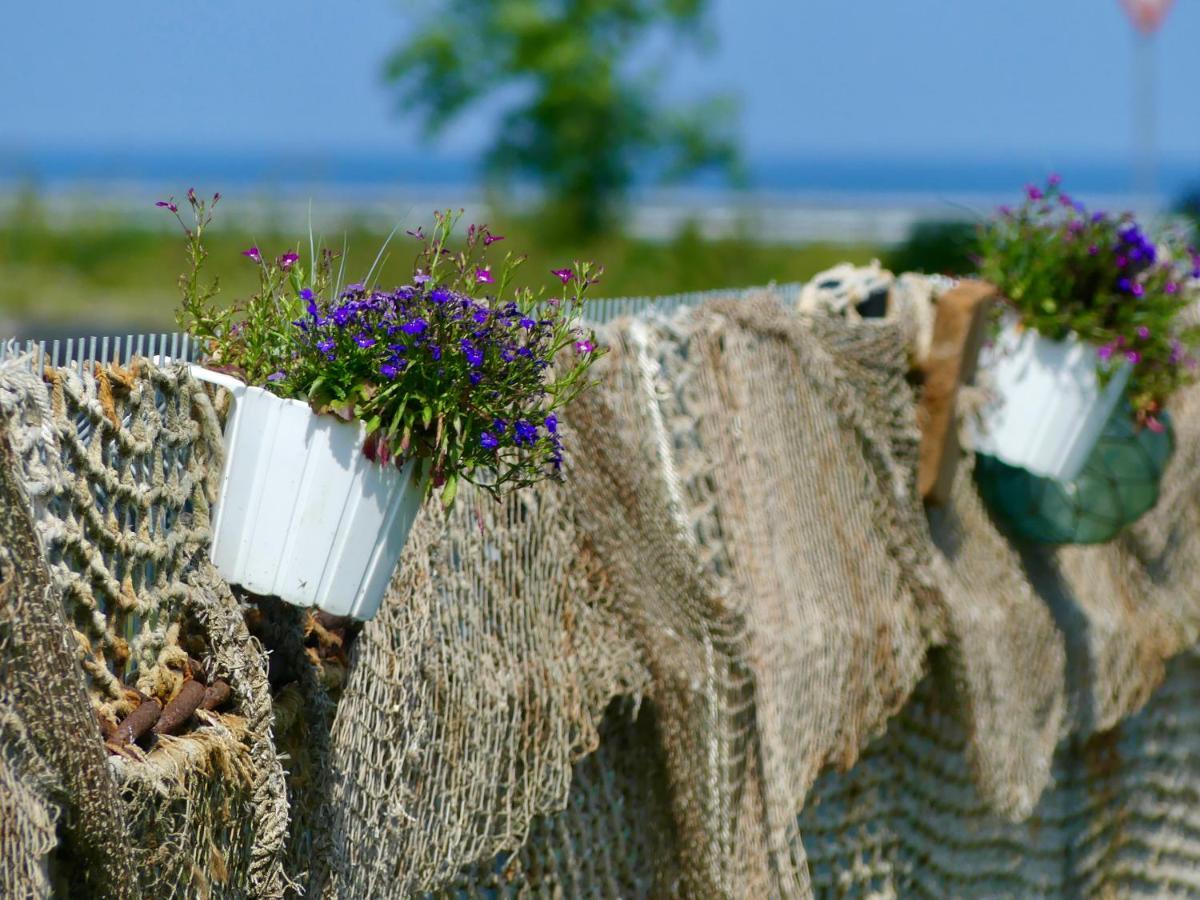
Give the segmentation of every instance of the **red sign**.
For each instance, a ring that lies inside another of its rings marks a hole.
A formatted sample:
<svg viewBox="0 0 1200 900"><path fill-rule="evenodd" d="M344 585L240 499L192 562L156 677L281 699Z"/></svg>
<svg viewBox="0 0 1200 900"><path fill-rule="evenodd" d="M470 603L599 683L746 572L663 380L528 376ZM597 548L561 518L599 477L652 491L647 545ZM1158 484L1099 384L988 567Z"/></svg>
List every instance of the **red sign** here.
<svg viewBox="0 0 1200 900"><path fill-rule="evenodd" d="M1121 0L1123 6L1136 27L1144 33L1151 34L1159 28L1164 20L1174 0Z"/></svg>

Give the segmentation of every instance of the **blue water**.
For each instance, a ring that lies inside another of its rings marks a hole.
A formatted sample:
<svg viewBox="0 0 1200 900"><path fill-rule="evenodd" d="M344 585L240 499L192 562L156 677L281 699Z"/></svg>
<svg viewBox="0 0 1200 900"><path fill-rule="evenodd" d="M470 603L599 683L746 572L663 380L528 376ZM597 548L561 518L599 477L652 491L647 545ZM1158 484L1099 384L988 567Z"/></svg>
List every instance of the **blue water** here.
<svg viewBox="0 0 1200 900"><path fill-rule="evenodd" d="M227 152L149 149L64 149L34 150L0 148L0 189L26 185L51 190L125 184L178 193L183 185L226 192L251 189L296 193L318 191L360 194L421 186L469 189L480 184L481 167L469 159L412 154L353 151L326 153L263 151ZM1062 173L1067 189L1078 194L1121 195L1134 191L1133 165L1124 160L1093 161L1049 158L1042 160L848 156L750 160L747 186L757 191L832 196L1015 196L1025 182L1042 180L1051 170ZM1200 182L1200 163L1167 160L1158 167L1158 196L1169 201ZM720 190L723 183L712 177L697 177L688 184L693 188Z"/></svg>

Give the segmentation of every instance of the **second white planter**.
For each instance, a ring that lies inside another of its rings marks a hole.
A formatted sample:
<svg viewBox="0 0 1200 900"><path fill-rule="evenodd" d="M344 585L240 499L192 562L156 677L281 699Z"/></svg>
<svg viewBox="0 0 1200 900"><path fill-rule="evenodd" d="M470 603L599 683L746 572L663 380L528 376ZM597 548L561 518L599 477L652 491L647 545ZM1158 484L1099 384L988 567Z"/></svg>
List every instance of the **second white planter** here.
<svg viewBox="0 0 1200 900"><path fill-rule="evenodd" d="M367 619L377 612L424 496L424 485L412 477L412 462L402 469L369 461L361 452L366 434L360 423L315 415L304 402L284 399L223 374L192 365L193 377L228 388L234 399L223 433L226 457L213 516L212 561L224 579L259 594L273 595L299 606L315 606L331 614Z"/></svg>
<svg viewBox="0 0 1200 900"><path fill-rule="evenodd" d="M1131 368L1126 363L1115 369L1102 387L1100 376L1100 360L1095 346L1073 337L1063 341L1049 340L1032 329L1020 329L1015 318L1009 318L997 339L981 351L979 365L980 378L992 396L972 424L974 450L1043 477L1069 482L1078 476L1127 384Z"/></svg>

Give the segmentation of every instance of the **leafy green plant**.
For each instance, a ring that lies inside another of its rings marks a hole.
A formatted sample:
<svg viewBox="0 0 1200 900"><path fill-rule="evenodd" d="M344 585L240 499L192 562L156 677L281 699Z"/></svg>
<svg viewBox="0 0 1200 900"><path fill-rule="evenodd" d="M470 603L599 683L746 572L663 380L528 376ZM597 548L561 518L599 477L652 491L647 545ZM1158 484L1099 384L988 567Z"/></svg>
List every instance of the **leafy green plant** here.
<svg viewBox="0 0 1200 900"><path fill-rule="evenodd" d="M1194 380L1200 329L1185 325L1179 316L1194 300L1196 279L1200 279L1200 255L1192 248L1183 248L1168 236L1152 242L1131 214L1092 212L1063 192L1059 177L1052 175L1045 187L1027 186L1025 199L1017 209L1002 207L996 219L980 228L980 273L1004 293L1024 325L1055 341L1074 335L1096 346L1104 376L1119 364L1132 367L1126 394L1140 421L1155 429L1162 427L1156 418L1168 396L1181 385Z"/></svg>
<svg viewBox="0 0 1200 900"><path fill-rule="evenodd" d="M736 147L732 127L735 106L728 96L713 96L688 106L662 96L663 72L630 60L644 60L656 33L696 34L707 4L704 0L438 0L412 29L411 36L387 63L387 78L395 84L402 109L419 114L428 130L436 133L460 115L488 100L502 105L503 114L486 162L493 175L506 182L517 176L531 177L545 188L557 226L568 233L592 235L610 225L624 193L635 180L653 170L671 178L709 167L736 173Z"/></svg>
<svg viewBox="0 0 1200 900"><path fill-rule="evenodd" d="M508 253L495 267L487 259L489 249L504 238L485 227L469 226L460 249L450 245L460 215L438 212L429 235L420 228L407 234L420 242L410 282L387 291L372 281L379 259L361 283L342 286L335 253L311 245L309 267L293 249L271 259L254 246L242 252L259 270L259 290L247 300L223 307L216 303L217 285L202 276L207 255L202 240L219 196L207 203L188 191L194 222L184 223L173 200L159 202L178 217L186 235L189 269L181 279L180 325L202 343L205 364L288 398L307 401L316 413L362 422L367 433L364 452L377 462L401 465L414 458L448 505L464 479L496 494L560 475L564 449L556 412L588 385L587 371L602 351L579 323L584 297L603 271L589 262L553 270L556 297L511 287L513 273L525 258Z"/></svg>

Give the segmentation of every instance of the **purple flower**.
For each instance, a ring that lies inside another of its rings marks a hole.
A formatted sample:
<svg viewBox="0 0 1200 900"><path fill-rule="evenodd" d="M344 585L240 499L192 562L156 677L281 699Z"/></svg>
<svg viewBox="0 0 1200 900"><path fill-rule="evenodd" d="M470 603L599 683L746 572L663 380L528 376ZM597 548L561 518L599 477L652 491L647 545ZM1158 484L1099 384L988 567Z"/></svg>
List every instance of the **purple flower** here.
<svg viewBox="0 0 1200 900"><path fill-rule="evenodd" d="M1050 187L1057 187L1061 184L1062 180L1061 175L1057 173L1052 173L1048 178L1048 182L1047 182Z"/></svg>
<svg viewBox="0 0 1200 900"><path fill-rule="evenodd" d="M1012 208L1008 205L1001 205L998 209L999 214L1004 217L1011 217L1013 212Z"/></svg>
<svg viewBox="0 0 1200 900"><path fill-rule="evenodd" d="M1123 255L1118 255L1116 259L1116 263L1119 268L1125 268L1129 261L1127 257Z"/></svg>
<svg viewBox="0 0 1200 900"><path fill-rule="evenodd" d="M550 434L557 434L557 417L552 413L545 417L544 424Z"/></svg>
<svg viewBox="0 0 1200 900"><path fill-rule="evenodd" d="M452 295L450 291L444 287L439 286L432 290L429 295L429 299L435 303L441 304L451 299Z"/></svg>
<svg viewBox="0 0 1200 900"><path fill-rule="evenodd" d="M1030 184L1026 186L1026 193L1028 198L1033 201L1044 199L1044 194L1042 190L1035 185Z"/></svg>
<svg viewBox="0 0 1200 900"><path fill-rule="evenodd" d="M424 240L425 236L422 230L423 226L418 226L418 228L414 230L406 230L406 234L417 239Z"/></svg>
<svg viewBox="0 0 1200 900"><path fill-rule="evenodd" d="M299 293L299 297L303 300L307 301L311 301L315 298L312 290L308 288L303 288Z"/></svg>
<svg viewBox="0 0 1200 900"><path fill-rule="evenodd" d="M360 334L355 337L355 342L360 348L367 349L374 346L376 343L376 339L366 334Z"/></svg>
<svg viewBox="0 0 1200 900"><path fill-rule="evenodd" d="M353 316L353 311L349 304L344 304L334 309L331 317L334 324L340 328L345 326Z"/></svg>
<svg viewBox="0 0 1200 900"><path fill-rule="evenodd" d="M1106 362L1110 360L1115 350L1114 344L1106 344L1097 348L1097 355L1099 359Z"/></svg>
<svg viewBox="0 0 1200 900"><path fill-rule="evenodd" d="M214 206L218 204L222 196L220 192L214 193L211 203L211 206Z"/></svg>
<svg viewBox="0 0 1200 900"><path fill-rule="evenodd" d="M515 357L514 350L510 347L506 347L501 350L501 357L504 362L512 362Z"/></svg>
<svg viewBox="0 0 1200 900"><path fill-rule="evenodd" d="M1128 293L1132 290L1132 283L1130 279L1126 277L1124 277L1118 280L1118 289L1123 292Z"/></svg>
<svg viewBox="0 0 1200 900"><path fill-rule="evenodd" d="M175 213L179 210L177 206L173 201L173 197L169 200L161 200L156 202L154 206L161 208L167 208L170 212Z"/></svg>
<svg viewBox="0 0 1200 900"><path fill-rule="evenodd" d="M1164 291L1168 294L1172 295L1178 292L1179 287L1177 283L1173 281L1167 281L1164 287Z"/></svg>
<svg viewBox="0 0 1200 900"><path fill-rule="evenodd" d="M483 375L478 372L470 372L469 375L469 379L472 385L478 385L482 381Z"/></svg>
<svg viewBox="0 0 1200 900"><path fill-rule="evenodd" d="M298 261L299 256L296 252L288 251L279 257L277 262L279 266L283 271L287 271Z"/></svg>
<svg viewBox="0 0 1200 900"><path fill-rule="evenodd" d="M1183 344L1177 339L1173 339L1171 342L1171 350L1169 358L1169 362L1172 364L1178 364L1183 358Z"/></svg>
<svg viewBox="0 0 1200 900"><path fill-rule="evenodd" d="M365 288L363 283L355 283L347 286L341 295L344 298L355 296L363 293Z"/></svg>
<svg viewBox="0 0 1200 900"><path fill-rule="evenodd" d="M267 376L267 382L277 382L282 380L286 377L286 373L282 371L277 371Z"/></svg>
<svg viewBox="0 0 1200 900"><path fill-rule="evenodd" d="M537 323L529 317L523 317L519 322L520 327L527 330L533 328Z"/></svg>
<svg viewBox="0 0 1200 900"><path fill-rule="evenodd" d="M473 314L473 318L476 323L482 324L486 322L489 316L488 310L484 308L477 308Z"/></svg>
<svg viewBox="0 0 1200 900"><path fill-rule="evenodd" d="M486 449L495 449L499 443L496 437L486 431L481 434L480 441L481 446Z"/></svg>
<svg viewBox="0 0 1200 900"><path fill-rule="evenodd" d="M481 366L484 360L484 352L470 343L465 337L461 342L461 349L470 366L477 367Z"/></svg>
<svg viewBox="0 0 1200 900"><path fill-rule="evenodd" d="M537 427L524 420L520 420L515 423L514 430L514 442L519 445L526 444L531 444L535 442L537 438Z"/></svg>
<svg viewBox="0 0 1200 900"><path fill-rule="evenodd" d="M503 419L499 418L495 418L493 422L493 427L498 433L503 434L506 432L507 426L507 422Z"/></svg>
<svg viewBox="0 0 1200 900"><path fill-rule="evenodd" d="M483 236L483 242L485 247L489 246L493 243L504 240L504 236L494 235L488 233Z"/></svg>
<svg viewBox="0 0 1200 900"><path fill-rule="evenodd" d="M389 361L380 366L380 371L383 376L390 380L394 380L398 375L400 370L396 365Z"/></svg>
<svg viewBox="0 0 1200 900"><path fill-rule="evenodd" d="M440 361L442 354L442 350L437 344L430 344L428 348L433 361Z"/></svg>
<svg viewBox="0 0 1200 900"><path fill-rule="evenodd" d="M424 273L420 270L418 270L412 280L414 284L421 285L428 283L432 279L430 275Z"/></svg>
<svg viewBox="0 0 1200 900"><path fill-rule="evenodd" d="M488 266L484 268L477 268L475 275L477 284L490 284L494 282L494 278Z"/></svg>
<svg viewBox="0 0 1200 900"><path fill-rule="evenodd" d="M1141 356L1139 352L1135 350L1126 351L1125 356L1129 363L1137 365L1141 360Z"/></svg>
<svg viewBox="0 0 1200 900"><path fill-rule="evenodd" d="M419 317L402 325L401 330L405 333L413 336L421 334L427 329L428 325L425 319Z"/></svg>
<svg viewBox="0 0 1200 900"><path fill-rule="evenodd" d="M1088 247L1088 254L1091 256L1095 256L1099 253L1099 249L1097 245L1094 244Z"/></svg>
<svg viewBox="0 0 1200 900"><path fill-rule="evenodd" d="M559 269L551 270L551 274L552 274L559 278L564 286L574 278L574 273L571 269L565 268L561 268Z"/></svg>
<svg viewBox="0 0 1200 900"><path fill-rule="evenodd" d="M1140 283L1134 283L1132 287L1131 292L1134 296L1139 298L1143 296L1145 292L1144 286Z"/></svg>
<svg viewBox="0 0 1200 900"><path fill-rule="evenodd" d="M252 246L246 250L242 251L242 255L247 257L257 263L261 263L261 254L259 248L256 246Z"/></svg>
<svg viewBox="0 0 1200 900"><path fill-rule="evenodd" d="M1149 339L1151 335L1151 331L1149 327L1143 325L1137 327L1136 332L1138 337L1144 340Z"/></svg>
<svg viewBox="0 0 1200 900"><path fill-rule="evenodd" d="M585 339L575 342L575 349L578 354L585 354L590 353L595 349L595 345L590 340Z"/></svg>

